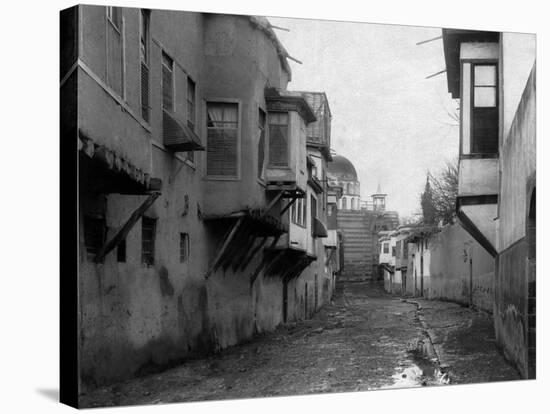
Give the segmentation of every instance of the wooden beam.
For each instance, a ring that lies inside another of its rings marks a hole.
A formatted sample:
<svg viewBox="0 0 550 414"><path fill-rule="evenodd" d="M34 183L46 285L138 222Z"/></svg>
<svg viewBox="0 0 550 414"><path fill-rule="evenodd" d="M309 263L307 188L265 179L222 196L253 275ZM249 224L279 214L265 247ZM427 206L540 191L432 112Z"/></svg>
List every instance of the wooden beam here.
<svg viewBox="0 0 550 414"><path fill-rule="evenodd" d="M280 215L281 216L294 204L297 199L298 198L292 198L286 206L281 210Z"/></svg>
<svg viewBox="0 0 550 414"><path fill-rule="evenodd" d="M267 214L276 203L280 200L283 195L283 191L280 191L271 201L264 211L262 215L263 216L267 215Z"/></svg>
<svg viewBox="0 0 550 414"><path fill-rule="evenodd" d="M249 263L258 251L260 250L267 240L268 236L264 236L261 240L259 244L251 251L249 255L244 258L240 268L242 269L240 270L244 270Z"/></svg>
<svg viewBox="0 0 550 414"><path fill-rule="evenodd" d="M218 266L220 261L224 254L227 248L233 239L236 233L240 227L244 220L244 217L240 217L236 222L224 241L222 246L208 271L206 272L205 276L206 280L211 274Z"/></svg>
<svg viewBox="0 0 550 414"><path fill-rule="evenodd" d="M234 273L238 268L239 268L243 260L247 255L254 244L256 237L254 234L252 234L248 236L248 240L242 246L242 248L240 254L236 255L234 260L232 269Z"/></svg>
<svg viewBox="0 0 550 414"><path fill-rule="evenodd" d="M125 239L129 232L135 224L142 216L160 195L160 192L154 192L135 210L126 222L120 229L112 239L105 243L97 254L94 259L95 262L99 262L112 250L123 240Z"/></svg>
<svg viewBox="0 0 550 414"><path fill-rule="evenodd" d="M218 265L222 267L224 271L230 266L234 259L236 253L240 251L242 244L240 240L242 236L246 236L249 225L244 217L245 222L240 228L238 232L234 235L233 240L227 248L223 258L221 260Z"/></svg>

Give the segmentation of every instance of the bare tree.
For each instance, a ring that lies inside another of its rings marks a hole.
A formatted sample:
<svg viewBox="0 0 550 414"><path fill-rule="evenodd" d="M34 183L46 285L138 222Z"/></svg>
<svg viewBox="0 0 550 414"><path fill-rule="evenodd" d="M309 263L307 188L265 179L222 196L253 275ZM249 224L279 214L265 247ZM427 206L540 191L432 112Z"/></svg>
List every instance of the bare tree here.
<svg viewBox="0 0 550 414"><path fill-rule="evenodd" d="M421 203L423 214L424 223L428 225L438 224L442 225L446 224L453 223L456 217L456 200L458 192L458 160L446 162L445 166L435 174L428 172L425 189L421 196Z"/></svg>

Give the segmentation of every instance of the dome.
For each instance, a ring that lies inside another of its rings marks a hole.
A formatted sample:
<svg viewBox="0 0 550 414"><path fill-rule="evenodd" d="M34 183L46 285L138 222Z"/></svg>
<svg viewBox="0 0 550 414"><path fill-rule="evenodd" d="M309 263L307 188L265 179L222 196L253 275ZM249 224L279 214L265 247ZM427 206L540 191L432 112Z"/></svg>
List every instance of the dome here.
<svg viewBox="0 0 550 414"><path fill-rule="evenodd" d="M327 170L329 177L335 180L352 181L357 181L357 174L355 169L352 163L346 158L342 156L338 155L334 155L332 161L327 164Z"/></svg>

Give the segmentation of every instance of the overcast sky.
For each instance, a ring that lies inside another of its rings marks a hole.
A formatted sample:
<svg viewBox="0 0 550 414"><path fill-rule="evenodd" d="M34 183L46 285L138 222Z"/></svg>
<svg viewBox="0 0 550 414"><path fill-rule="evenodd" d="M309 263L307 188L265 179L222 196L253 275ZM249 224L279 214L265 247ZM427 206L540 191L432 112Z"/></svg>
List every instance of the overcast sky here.
<svg viewBox="0 0 550 414"><path fill-rule="evenodd" d="M361 184L361 197L368 200L379 184L388 195L386 209L397 210L401 216L407 216L420 211L419 195L425 185L426 170L435 171L458 155L458 130L446 111L453 112L457 105L447 92L445 73L426 80L425 77L445 69L441 39L418 46L417 42L440 36L442 31L437 28L295 19L269 18L272 25L288 28L290 32L275 30L290 56L304 62L300 65L290 60L293 77L288 89L322 91L327 93L332 114L332 148L339 154L348 158L355 165Z"/></svg>

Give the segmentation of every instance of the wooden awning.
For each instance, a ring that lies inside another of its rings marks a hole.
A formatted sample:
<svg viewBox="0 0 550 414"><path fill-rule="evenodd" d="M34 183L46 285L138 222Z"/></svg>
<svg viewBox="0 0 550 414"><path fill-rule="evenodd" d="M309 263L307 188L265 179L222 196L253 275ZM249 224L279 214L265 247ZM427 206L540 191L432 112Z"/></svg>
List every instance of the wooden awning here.
<svg viewBox="0 0 550 414"><path fill-rule="evenodd" d="M165 146L172 151L177 152L204 151L205 149L196 133L184 123L175 118L173 115L165 110L163 110L163 142Z"/></svg>
<svg viewBox="0 0 550 414"><path fill-rule="evenodd" d="M152 177L129 161L122 155L104 145L98 144L83 131L79 130L78 136L79 162L79 178L82 185L93 191L108 193L135 194L144 194L161 191L162 186L162 179Z"/></svg>

